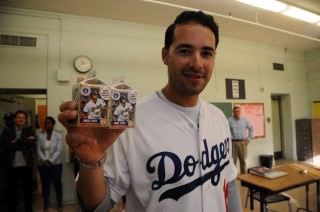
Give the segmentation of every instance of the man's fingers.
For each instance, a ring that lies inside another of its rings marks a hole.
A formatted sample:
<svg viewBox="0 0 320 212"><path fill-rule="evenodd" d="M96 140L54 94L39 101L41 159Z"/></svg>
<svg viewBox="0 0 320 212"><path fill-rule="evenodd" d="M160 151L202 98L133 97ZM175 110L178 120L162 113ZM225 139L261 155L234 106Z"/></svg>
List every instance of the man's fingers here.
<svg viewBox="0 0 320 212"><path fill-rule="evenodd" d="M76 119L78 114L77 111L73 110L65 110L61 112L58 116L58 120L66 127L71 127L69 126L73 125L71 122Z"/></svg>
<svg viewBox="0 0 320 212"><path fill-rule="evenodd" d="M66 110L77 110L77 106L76 102L72 101L68 101L64 102L60 105L59 110L60 108L60 112L62 112Z"/></svg>
<svg viewBox="0 0 320 212"><path fill-rule="evenodd" d="M68 134L66 136L66 140L68 144L71 148L73 150L77 149L79 146L84 144L87 145L94 145L98 143L93 139L88 138L88 136L79 134L80 133L72 133L71 131L78 129L76 128L72 129L70 129Z"/></svg>
<svg viewBox="0 0 320 212"><path fill-rule="evenodd" d="M102 150L99 146L98 142L94 139L92 139L86 136L82 135L78 133L68 133L66 136L66 140L70 148L75 154L77 157L84 161L96 161L100 159L102 154L104 154L104 150Z"/></svg>

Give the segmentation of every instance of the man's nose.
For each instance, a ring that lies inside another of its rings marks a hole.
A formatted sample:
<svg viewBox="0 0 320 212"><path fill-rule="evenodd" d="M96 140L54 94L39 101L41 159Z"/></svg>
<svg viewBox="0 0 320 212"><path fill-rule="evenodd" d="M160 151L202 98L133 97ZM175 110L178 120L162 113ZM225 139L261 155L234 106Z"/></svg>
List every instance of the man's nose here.
<svg viewBox="0 0 320 212"><path fill-rule="evenodd" d="M202 68L202 59L200 53L194 53L191 58L190 64L191 68L195 69L196 70L201 70Z"/></svg>

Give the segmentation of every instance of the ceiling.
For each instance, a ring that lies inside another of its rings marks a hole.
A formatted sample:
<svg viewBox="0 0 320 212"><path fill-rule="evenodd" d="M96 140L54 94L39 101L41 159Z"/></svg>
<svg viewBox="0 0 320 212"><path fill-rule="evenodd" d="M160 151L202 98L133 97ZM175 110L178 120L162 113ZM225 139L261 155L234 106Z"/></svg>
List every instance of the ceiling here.
<svg viewBox="0 0 320 212"><path fill-rule="evenodd" d="M186 9L191 8L203 10L211 13L219 24L221 36L231 37L246 40L254 41L284 47L288 49L307 51L320 47L320 26L303 22L292 18L264 10L248 6L233 0L159 0L160 2L174 4L172 5L162 5L140 0L57 0L53 1L35 0L0 0L0 6L17 8L38 10L62 13L75 15L96 17L124 21L162 26L166 26L171 23L178 13L182 11L182 6ZM282 1L314 12L320 15L320 0L282 0Z"/></svg>

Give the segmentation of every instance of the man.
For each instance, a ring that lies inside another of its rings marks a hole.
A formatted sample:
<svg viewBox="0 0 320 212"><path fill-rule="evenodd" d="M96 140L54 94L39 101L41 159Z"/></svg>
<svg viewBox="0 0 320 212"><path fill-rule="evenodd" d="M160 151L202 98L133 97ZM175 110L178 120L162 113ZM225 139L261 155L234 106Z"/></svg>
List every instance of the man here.
<svg viewBox="0 0 320 212"><path fill-rule="evenodd" d="M101 117L101 111L106 104L105 103L103 99L98 98L98 94L97 91L93 90L92 91L90 95L91 98L89 102L88 101L83 109L83 112L86 114L87 118L92 119L100 119Z"/></svg>
<svg viewBox="0 0 320 212"><path fill-rule="evenodd" d="M238 105L233 108L233 116L228 119L228 120L230 127L232 138L232 154L235 166L237 163L237 159L239 158L240 166L240 170L241 174L246 173L246 162L245 160L247 155L247 146L249 142L253 137L253 128L250 122L246 118L242 117L241 116L241 109Z"/></svg>
<svg viewBox="0 0 320 212"><path fill-rule="evenodd" d="M201 12L185 11L180 14L173 23L167 28L165 36L165 45L162 50L163 63L168 67L168 82L163 89L150 96L143 99L136 108L136 127L123 130L110 130L99 128L75 128L70 125L69 121L76 118L76 102L65 102L60 107L59 119L67 129L66 140L79 159L80 169L77 184L77 191L81 204L89 211L106 211L126 193L126 199L127 211L141 212L146 211L191 212L205 211L224 212L228 210L233 212L242 211L235 181L237 174L235 166L232 162L231 148L231 137L228 123L221 111L214 106L199 99L199 95L209 81L214 67L216 50L219 41L218 28L212 17ZM104 164L105 153L107 157Z"/></svg>
<svg viewBox="0 0 320 212"><path fill-rule="evenodd" d="M32 172L33 168L33 152L35 145L36 138L34 132L31 127L26 126L27 115L24 111L20 110L15 113L14 118L14 127L4 130L2 137L5 150L6 165L7 171L8 187L9 211L12 212L16 211L17 201L18 187L21 183L23 192L25 212L32 212L33 210L32 206L33 186Z"/></svg>

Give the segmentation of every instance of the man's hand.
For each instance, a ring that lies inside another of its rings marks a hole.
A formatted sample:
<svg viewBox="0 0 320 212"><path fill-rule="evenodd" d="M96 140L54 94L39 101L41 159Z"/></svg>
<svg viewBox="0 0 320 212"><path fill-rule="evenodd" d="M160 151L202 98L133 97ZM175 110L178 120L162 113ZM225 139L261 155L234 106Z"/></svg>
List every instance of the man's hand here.
<svg viewBox="0 0 320 212"><path fill-rule="evenodd" d="M245 144L248 145L249 143L249 139L248 137L245 141Z"/></svg>
<svg viewBox="0 0 320 212"><path fill-rule="evenodd" d="M33 140L37 138L34 136L29 136L28 135L27 140Z"/></svg>
<svg viewBox="0 0 320 212"><path fill-rule="evenodd" d="M43 164L45 167L49 167L53 165L52 164L50 160L45 160L44 162L43 160Z"/></svg>
<svg viewBox="0 0 320 212"><path fill-rule="evenodd" d="M73 101L68 101L60 104L60 113L58 116L58 120L64 125L67 130L66 139L67 143L71 149L80 160L84 162L92 162L101 159L105 152L108 147L113 144L118 137L125 129L111 129L95 127L75 127L73 121L76 120L78 114L77 109L77 104Z"/></svg>

